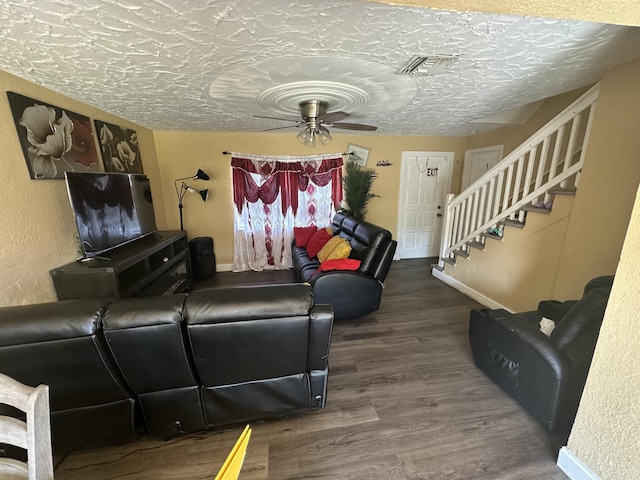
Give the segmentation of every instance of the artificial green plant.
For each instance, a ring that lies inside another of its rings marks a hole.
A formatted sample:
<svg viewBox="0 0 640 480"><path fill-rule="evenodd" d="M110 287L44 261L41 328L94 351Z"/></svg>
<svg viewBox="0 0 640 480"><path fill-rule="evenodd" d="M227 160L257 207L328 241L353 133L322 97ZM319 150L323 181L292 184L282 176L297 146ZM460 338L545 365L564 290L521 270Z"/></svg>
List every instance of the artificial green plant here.
<svg viewBox="0 0 640 480"><path fill-rule="evenodd" d="M373 170L364 168L359 164L351 161L347 161L344 167L343 184L345 201L347 205L344 209L351 215L363 221L367 213L367 205L370 200L375 197L379 197L379 195L370 192L373 182L377 177L377 173Z"/></svg>

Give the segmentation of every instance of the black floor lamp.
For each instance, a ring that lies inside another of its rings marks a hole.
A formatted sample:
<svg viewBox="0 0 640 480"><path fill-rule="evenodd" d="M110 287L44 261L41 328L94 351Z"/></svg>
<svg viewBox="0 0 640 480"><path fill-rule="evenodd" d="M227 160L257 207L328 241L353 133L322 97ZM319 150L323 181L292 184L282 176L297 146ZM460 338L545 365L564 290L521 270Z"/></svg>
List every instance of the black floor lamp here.
<svg viewBox="0 0 640 480"><path fill-rule="evenodd" d="M178 204L180 216L180 230L184 230L183 225L183 215L182 211L183 207L183 197L188 192L199 194L204 202L208 201L209 189L198 190L186 184L184 180L190 179L195 180L210 180L210 176L201 169L198 169L197 173L193 176L185 177L174 180L174 185L179 202ZM180 188L178 188L178 181L182 181Z"/></svg>

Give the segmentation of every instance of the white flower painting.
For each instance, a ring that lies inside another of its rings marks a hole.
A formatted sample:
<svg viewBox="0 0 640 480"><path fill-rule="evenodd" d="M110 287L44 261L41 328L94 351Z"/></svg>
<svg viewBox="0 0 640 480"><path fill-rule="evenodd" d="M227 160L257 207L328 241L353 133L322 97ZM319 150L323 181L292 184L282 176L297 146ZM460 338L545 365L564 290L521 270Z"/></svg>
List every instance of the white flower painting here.
<svg viewBox="0 0 640 480"><path fill-rule="evenodd" d="M138 143L138 139L136 131L131 129L121 127L94 119L96 131L99 138L102 157L104 168L106 172L127 173L143 173L143 168Z"/></svg>

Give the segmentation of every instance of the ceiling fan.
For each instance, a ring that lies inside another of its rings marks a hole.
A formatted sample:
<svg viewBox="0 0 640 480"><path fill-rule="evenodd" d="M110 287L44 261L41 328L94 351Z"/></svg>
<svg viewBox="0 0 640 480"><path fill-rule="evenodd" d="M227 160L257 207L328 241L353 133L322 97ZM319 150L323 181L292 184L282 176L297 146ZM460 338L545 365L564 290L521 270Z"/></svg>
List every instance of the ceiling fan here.
<svg viewBox="0 0 640 480"><path fill-rule="evenodd" d="M267 129L263 131L275 130L294 127L305 127L297 135L298 142L304 145L312 147L316 144L317 137L322 145L326 145L331 142L332 138L327 127L332 127L349 130L370 131L378 130L376 126L354 123L339 122L351 115L342 111L331 112L327 113L328 106L328 102L317 100L307 100L299 103L302 120L294 120L290 119L255 115L256 118L260 118L289 121L295 121L298 125L292 125Z"/></svg>

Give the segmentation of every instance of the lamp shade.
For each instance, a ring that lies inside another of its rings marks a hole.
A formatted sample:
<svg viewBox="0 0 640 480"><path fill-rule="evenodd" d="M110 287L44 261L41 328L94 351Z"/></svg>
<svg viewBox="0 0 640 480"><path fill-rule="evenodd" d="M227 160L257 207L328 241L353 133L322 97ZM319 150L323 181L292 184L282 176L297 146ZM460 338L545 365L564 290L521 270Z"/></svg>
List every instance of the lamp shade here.
<svg viewBox="0 0 640 480"><path fill-rule="evenodd" d="M196 174L193 178L193 179L210 180L210 176L205 172L201 169L198 169L197 173Z"/></svg>
<svg viewBox="0 0 640 480"><path fill-rule="evenodd" d="M202 198L202 199L205 203L208 199L209 193L209 189L199 190L198 192Z"/></svg>

